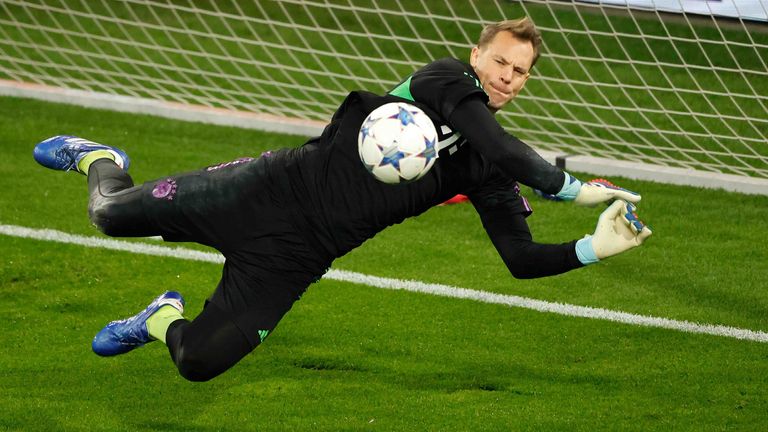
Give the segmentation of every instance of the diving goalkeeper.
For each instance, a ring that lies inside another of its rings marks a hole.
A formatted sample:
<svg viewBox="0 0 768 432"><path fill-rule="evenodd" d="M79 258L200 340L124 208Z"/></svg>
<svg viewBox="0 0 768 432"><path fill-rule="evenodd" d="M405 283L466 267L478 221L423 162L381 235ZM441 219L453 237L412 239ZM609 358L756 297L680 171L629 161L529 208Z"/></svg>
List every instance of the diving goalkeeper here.
<svg viewBox="0 0 768 432"><path fill-rule="evenodd" d="M542 37L527 18L490 24L482 31L477 46L471 49L468 64L453 58L437 60L416 71L384 96L355 90L342 103L321 135L296 148L284 149L135 185L128 173L129 156L120 149L71 136L56 136L39 143L34 150L35 160L49 168L87 175L90 220L109 236L161 236L167 241L193 241L218 249L225 257L221 279L200 313L192 321L183 317L184 300L177 291L164 292L139 314L107 324L93 339L92 349L101 356L121 355L156 339L165 343L180 374L188 380L205 381L222 374L263 342L311 283L320 279L332 262L384 229L419 214L459 193L469 196L490 239L514 278L535 278L558 274L585 266L640 245L652 232L636 217L634 204L640 201L641 195L605 184L584 183L545 161L526 144L503 130L493 114L510 102L523 88L538 57ZM367 172L358 156L357 135L364 118L376 107L395 101L412 103L428 114L439 132L439 158L424 178L402 186L381 183ZM534 243L526 219L532 210L519 194L518 182L583 206L613 202L600 216L594 235L560 244Z"/></svg>

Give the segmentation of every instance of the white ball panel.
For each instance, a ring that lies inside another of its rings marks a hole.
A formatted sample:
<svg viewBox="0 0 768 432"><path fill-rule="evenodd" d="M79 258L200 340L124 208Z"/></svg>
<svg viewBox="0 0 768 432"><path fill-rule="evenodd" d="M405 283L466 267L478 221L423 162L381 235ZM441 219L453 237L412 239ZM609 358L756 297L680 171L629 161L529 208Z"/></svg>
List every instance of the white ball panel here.
<svg viewBox="0 0 768 432"><path fill-rule="evenodd" d="M365 164L372 165L378 165L381 161L383 156L381 151L376 142L376 140L369 136L359 148L361 158Z"/></svg>
<svg viewBox="0 0 768 432"><path fill-rule="evenodd" d="M396 119L385 118L377 121L370 129L370 133L377 141L381 146L386 147L394 144L400 136L402 128L400 122Z"/></svg>
<svg viewBox="0 0 768 432"><path fill-rule="evenodd" d="M372 169L371 173L378 179L383 182L391 184L396 184L400 182L400 172L391 165L385 165L383 166L377 166Z"/></svg>
<svg viewBox="0 0 768 432"><path fill-rule="evenodd" d="M415 115L414 120L416 124L422 132L423 136L430 141L436 141L438 136L436 129L433 123L427 115L422 112L420 115Z"/></svg>
<svg viewBox="0 0 768 432"><path fill-rule="evenodd" d="M424 150L424 137L420 128L414 125L410 125L404 129L400 135L398 141L401 151L408 154L417 154Z"/></svg>
<svg viewBox="0 0 768 432"><path fill-rule="evenodd" d="M425 164L425 158L421 157L416 157L414 156L400 160L400 174L403 179L408 180L413 180L420 176L424 172Z"/></svg>

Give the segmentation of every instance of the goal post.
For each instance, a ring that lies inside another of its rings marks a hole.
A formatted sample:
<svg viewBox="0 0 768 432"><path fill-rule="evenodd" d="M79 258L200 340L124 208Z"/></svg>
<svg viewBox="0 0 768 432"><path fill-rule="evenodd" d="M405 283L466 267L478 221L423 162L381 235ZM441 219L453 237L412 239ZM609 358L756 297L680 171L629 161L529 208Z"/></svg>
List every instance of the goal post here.
<svg viewBox="0 0 768 432"><path fill-rule="evenodd" d="M548 1L380 0L282 0L278 1L192 0L1 0L0 5L0 94L35 98L117 110L308 135L317 134L349 90L361 89L383 93L429 60L450 56L465 60L485 23L528 15L543 33L544 51L521 95L497 117L506 129L570 170L716 188L768 195L768 1L724 0L718 4L732 4L736 14L725 18L720 10L675 11L664 5L687 2Z"/></svg>

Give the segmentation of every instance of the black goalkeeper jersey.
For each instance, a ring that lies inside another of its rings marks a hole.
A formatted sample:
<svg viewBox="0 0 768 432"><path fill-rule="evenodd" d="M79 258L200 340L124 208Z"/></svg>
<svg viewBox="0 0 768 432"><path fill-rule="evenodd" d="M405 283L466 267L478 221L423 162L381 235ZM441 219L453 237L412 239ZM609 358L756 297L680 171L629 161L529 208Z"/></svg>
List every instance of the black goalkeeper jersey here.
<svg viewBox="0 0 768 432"><path fill-rule="evenodd" d="M486 105L488 100L471 66L454 59L441 59L419 70L386 95L380 96L365 92L352 92L345 99L322 134L298 148L279 150L269 160L269 174L280 186L278 202L290 211L295 224L318 249L332 259L343 255L388 226L402 222L405 218L417 215L459 193L468 195L481 216L489 214L511 215L530 212L526 202L518 195L517 180L552 193L558 192L563 181L562 171L545 162L525 144L503 131ZM405 184L392 185L378 181L368 172L359 158L357 141L360 126L367 115L381 104L404 101L419 107L431 118L439 134L438 158L429 172L419 180Z"/></svg>

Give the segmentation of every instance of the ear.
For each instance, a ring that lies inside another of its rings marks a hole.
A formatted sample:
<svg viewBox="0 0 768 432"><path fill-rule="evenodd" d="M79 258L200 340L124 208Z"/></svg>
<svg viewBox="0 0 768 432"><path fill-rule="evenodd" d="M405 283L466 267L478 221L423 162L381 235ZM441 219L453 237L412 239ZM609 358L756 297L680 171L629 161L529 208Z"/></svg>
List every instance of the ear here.
<svg viewBox="0 0 768 432"><path fill-rule="evenodd" d="M471 51L470 58L470 65L474 68L475 68L477 64L477 60L479 53L479 48L476 46L474 46Z"/></svg>

